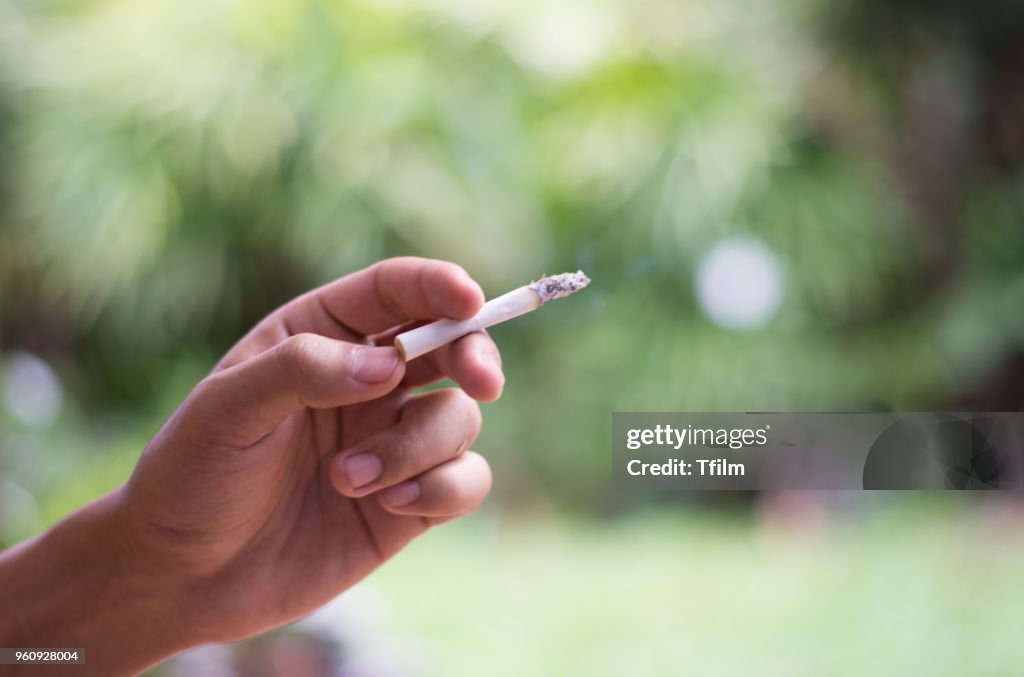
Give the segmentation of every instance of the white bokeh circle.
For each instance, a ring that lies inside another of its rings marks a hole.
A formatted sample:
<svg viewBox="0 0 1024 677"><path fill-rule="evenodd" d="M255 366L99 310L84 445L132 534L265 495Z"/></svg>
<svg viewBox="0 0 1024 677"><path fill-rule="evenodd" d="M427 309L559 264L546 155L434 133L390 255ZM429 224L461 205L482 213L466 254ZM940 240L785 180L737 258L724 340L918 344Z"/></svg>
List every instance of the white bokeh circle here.
<svg viewBox="0 0 1024 677"><path fill-rule="evenodd" d="M7 408L14 417L28 427L40 429L50 427L60 413L63 397L63 390L58 376L51 366L43 359L32 353L24 351L14 351L8 355L3 385L4 399Z"/></svg>
<svg viewBox="0 0 1024 677"><path fill-rule="evenodd" d="M782 300L782 276L780 264L774 253L760 241L747 236L724 239L717 244L701 259L696 272L696 295L701 308L712 321L723 328L735 330L749 330L763 326L773 317Z"/></svg>

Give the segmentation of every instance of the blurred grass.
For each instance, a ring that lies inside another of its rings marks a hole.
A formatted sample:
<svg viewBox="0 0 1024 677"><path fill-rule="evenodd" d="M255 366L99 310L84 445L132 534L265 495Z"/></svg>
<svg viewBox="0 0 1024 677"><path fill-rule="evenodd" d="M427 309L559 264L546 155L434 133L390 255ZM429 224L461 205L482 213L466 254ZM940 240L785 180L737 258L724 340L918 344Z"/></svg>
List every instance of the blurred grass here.
<svg viewBox="0 0 1024 677"><path fill-rule="evenodd" d="M722 514L643 513L608 525L552 519L502 522L485 515L438 529L383 567L368 584L392 611L383 626L390 637L413 637L414 675L614 675L669 674L794 676L890 674L947 676L1020 674L1020 653L1011 646L1024 630L1024 589L1018 582L1024 546L1019 505L1009 504L1010 512L974 510L964 497L874 496L860 515L837 515L829 525L756 523Z"/></svg>

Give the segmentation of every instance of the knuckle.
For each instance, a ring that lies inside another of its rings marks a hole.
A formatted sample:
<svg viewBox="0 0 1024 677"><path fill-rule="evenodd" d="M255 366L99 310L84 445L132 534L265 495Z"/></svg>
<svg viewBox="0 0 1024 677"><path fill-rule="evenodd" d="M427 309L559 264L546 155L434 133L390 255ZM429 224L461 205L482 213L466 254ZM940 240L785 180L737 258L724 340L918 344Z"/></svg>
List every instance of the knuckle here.
<svg viewBox="0 0 1024 677"><path fill-rule="evenodd" d="M436 390L429 393L432 397L437 398L439 406L445 409L458 406L459 397L461 390L457 388L450 387Z"/></svg>
<svg viewBox="0 0 1024 677"><path fill-rule="evenodd" d="M463 409L466 419L466 424L468 429L474 438L481 432L483 422L481 410L478 402L470 397L460 390Z"/></svg>
<svg viewBox="0 0 1024 677"><path fill-rule="evenodd" d="M462 279L469 276L462 267L452 262L437 260L431 260L424 267L424 276L439 286L445 286L454 285Z"/></svg>
<svg viewBox="0 0 1024 677"><path fill-rule="evenodd" d="M464 291L467 283L474 284L468 273L460 266L451 262L439 260L429 260L420 268L419 285L425 301L429 303L432 312L441 316L465 317L477 310L469 305Z"/></svg>
<svg viewBox="0 0 1024 677"><path fill-rule="evenodd" d="M383 465L384 469L382 476L391 479L403 478L416 471L418 459L423 455L424 451L418 444L419 440L413 440L406 436L388 435L381 442L378 448L378 455Z"/></svg>
<svg viewBox="0 0 1024 677"><path fill-rule="evenodd" d="M206 376L194 388L172 417L176 424L171 428L185 446L194 449L207 449L223 445L232 447L243 446L248 442L241 426L229 425L233 419L232 406L234 399L229 375L222 371Z"/></svg>
<svg viewBox="0 0 1024 677"><path fill-rule="evenodd" d="M218 417L223 406L222 385L223 377L221 372L207 376L194 386L191 392L179 409L180 415L190 422L204 424L210 419L210 413L214 412Z"/></svg>
<svg viewBox="0 0 1024 677"><path fill-rule="evenodd" d="M482 416L479 403L467 395L461 388L450 388L438 391L442 399L441 403L444 408L457 413L460 422L464 429L475 437L480 431L482 427Z"/></svg>
<svg viewBox="0 0 1024 677"><path fill-rule="evenodd" d="M429 452L427 441L416 436L391 430L387 430L375 436L367 450L375 454L382 464L383 470L377 482L384 484L389 484L406 479L420 471L423 457Z"/></svg>
<svg viewBox="0 0 1024 677"><path fill-rule="evenodd" d="M220 387L220 383L223 379L224 372L220 371L206 376L194 386L187 401L198 402L206 402L213 398Z"/></svg>
<svg viewBox="0 0 1024 677"><path fill-rule="evenodd" d="M430 259L411 256L399 256L381 260L367 267L365 270L371 272L376 275L383 273L389 275L406 268L421 266Z"/></svg>
<svg viewBox="0 0 1024 677"><path fill-rule="evenodd" d="M307 358L316 348L317 337L309 333L300 333L288 337L281 345L281 349L286 356L291 360L297 363Z"/></svg>
<svg viewBox="0 0 1024 677"><path fill-rule="evenodd" d="M309 333L301 333L290 337L280 345L281 354L282 358L289 368L294 370L296 376L312 383L317 383L324 378L321 367L325 362L325 343L319 336Z"/></svg>

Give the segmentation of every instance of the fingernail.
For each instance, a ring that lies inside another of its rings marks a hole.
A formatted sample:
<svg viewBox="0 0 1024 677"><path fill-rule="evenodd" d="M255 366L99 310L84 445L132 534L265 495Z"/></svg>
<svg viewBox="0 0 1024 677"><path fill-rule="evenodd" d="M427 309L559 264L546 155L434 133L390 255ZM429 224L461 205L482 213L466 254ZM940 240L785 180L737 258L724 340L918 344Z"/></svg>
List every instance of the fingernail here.
<svg viewBox="0 0 1024 677"><path fill-rule="evenodd" d="M380 460L374 454L366 453L348 457L345 462L345 472L349 482L353 488L360 488L376 480L382 473L383 468Z"/></svg>
<svg viewBox="0 0 1024 677"><path fill-rule="evenodd" d="M416 500L420 494L420 484L416 481L410 480L391 487L384 492L384 497L386 502L395 507L399 507L407 505Z"/></svg>
<svg viewBox="0 0 1024 677"><path fill-rule="evenodd" d="M377 384L388 380L398 366L399 360L396 350L389 348L360 348L355 351L353 358L352 377L357 381L368 384Z"/></svg>

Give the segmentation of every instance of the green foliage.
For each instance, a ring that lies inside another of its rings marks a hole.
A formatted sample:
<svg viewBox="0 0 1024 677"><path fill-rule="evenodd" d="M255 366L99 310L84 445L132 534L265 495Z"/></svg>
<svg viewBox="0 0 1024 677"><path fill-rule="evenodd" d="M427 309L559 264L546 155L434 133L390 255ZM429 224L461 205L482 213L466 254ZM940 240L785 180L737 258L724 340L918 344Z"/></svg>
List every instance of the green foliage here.
<svg viewBox="0 0 1024 677"><path fill-rule="evenodd" d="M506 398L486 410L488 426L479 445L510 478L506 498L546 491L577 507L615 507L607 494L609 413L613 410L933 408L964 402L1024 346L1019 301L1024 282L1020 175L963 160L951 220L938 222L911 192L928 168L898 161L901 140L918 122L898 112L916 90L914 74L949 52L975 68L951 69L958 110L981 111L995 95L982 87L984 40L955 38L919 19L920 50L859 50L861 15L830 12L828 3L686 2L519 3L319 2L312 0L193 3L159 0L40 5L0 2L0 142L4 201L0 214L0 318L6 347L26 347L54 360L71 390L71 412L60 423L70 435L121 412L135 422L118 428L145 437L203 369L267 311L303 290L390 255L419 254L462 263L493 295L544 273L583 267L596 283L577 299L495 330L510 378ZM753 234L775 253L783 274L783 305L768 325L736 333L707 320L695 298L693 277L702 258L723 236ZM947 99L935 98L924 78L924 105L940 122ZM984 144L968 127L948 123L968 151ZM848 20L853 27L834 46L828 39Z"/></svg>

